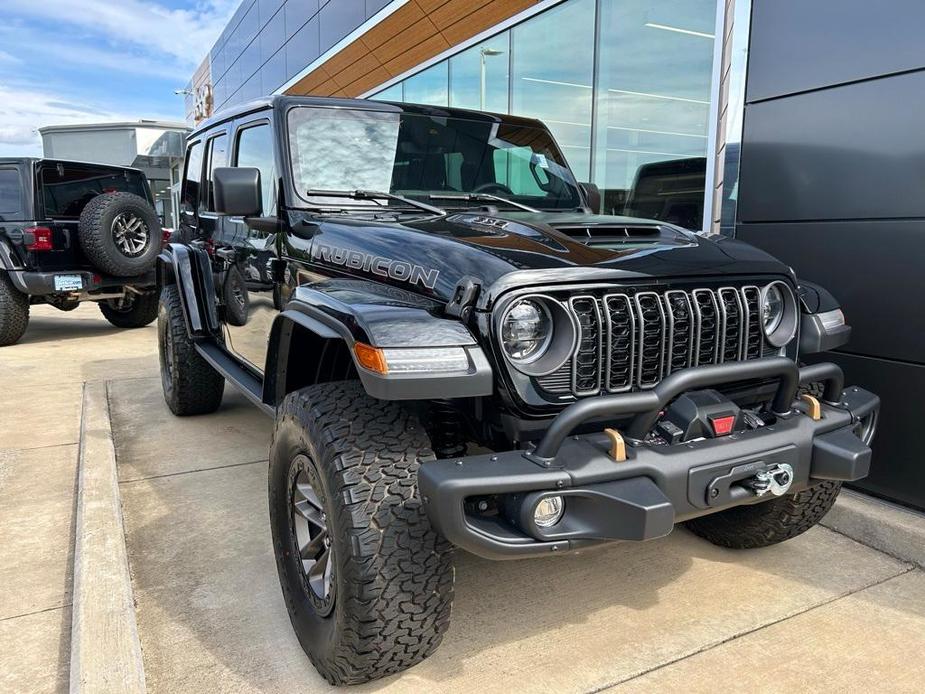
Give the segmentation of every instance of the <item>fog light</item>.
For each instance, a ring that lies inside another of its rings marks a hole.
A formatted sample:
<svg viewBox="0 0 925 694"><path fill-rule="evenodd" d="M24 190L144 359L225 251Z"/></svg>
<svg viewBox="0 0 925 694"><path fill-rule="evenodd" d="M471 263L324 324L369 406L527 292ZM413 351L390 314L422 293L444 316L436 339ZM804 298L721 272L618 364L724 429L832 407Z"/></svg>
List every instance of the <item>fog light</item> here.
<svg viewBox="0 0 925 694"><path fill-rule="evenodd" d="M547 528L555 525L561 518L564 512L564 499L560 496L551 496L542 498L536 505L534 511L534 521L537 526L543 528Z"/></svg>

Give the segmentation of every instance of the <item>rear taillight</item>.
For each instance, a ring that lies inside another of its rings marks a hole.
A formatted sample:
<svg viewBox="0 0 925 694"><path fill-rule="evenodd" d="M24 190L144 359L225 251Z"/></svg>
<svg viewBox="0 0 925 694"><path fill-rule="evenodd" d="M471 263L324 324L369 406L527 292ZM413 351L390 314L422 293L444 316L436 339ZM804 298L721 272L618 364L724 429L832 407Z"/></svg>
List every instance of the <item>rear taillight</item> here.
<svg viewBox="0 0 925 694"><path fill-rule="evenodd" d="M34 252L49 251L54 250L52 229L45 227L29 227L24 230L27 242L24 247L30 251ZM29 240L31 234L32 241L30 243Z"/></svg>

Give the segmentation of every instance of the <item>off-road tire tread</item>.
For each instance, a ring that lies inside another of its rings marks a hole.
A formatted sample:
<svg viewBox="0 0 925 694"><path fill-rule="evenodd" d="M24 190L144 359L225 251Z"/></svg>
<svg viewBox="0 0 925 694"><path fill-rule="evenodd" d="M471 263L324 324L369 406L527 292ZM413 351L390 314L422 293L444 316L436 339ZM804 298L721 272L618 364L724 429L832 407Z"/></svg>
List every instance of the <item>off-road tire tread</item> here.
<svg viewBox="0 0 925 694"><path fill-rule="evenodd" d="M140 275L155 265L158 251L146 250L151 262L137 268L129 269L119 262L113 260L104 244L105 235L112 232L104 227L102 218L113 205L121 203L129 203L142 206L148 214L147 222L151 239L151 245L159 247L160 226L156 224L152 227L150 222L158 220L149 203L142 197L129 192L112 192L98 195L87 203L80 215L78 230L78 239L85 255L95 267L106 273L120 277Z"/></svg>
<svg viewBox="0 0 925 694"><path fill-rule="evenodd" d="M26 331L28 325L30 304L28 295L22 293L15 288L6 272L0 271L0 346L8 346L16 343Z"/></svg>
<svg viewBox="0 0 925 694"><path fill-rule="evenodd" d="M172 413L178 416L188 416L212 413L220 406L223 394L225 379L196 350L189 336L184 318L179 291L176 285L166 285L160 294L158 321L166 321L165 328L171 332L174 357L173 391L170 397L165 390L165 400ZM161 370L166 367L161 357Z"/></svg>
<svg viewBox="0 0 925 694"><path fill-rule="evenodd" d="M823 481L812 488L765 502L735 507L721 512L687 521L685 525L694 533L716 545L734 549L750 549L770 546L798 536L817 524L833 505L841 487L841 481Z"/></svg>
<svg viewBox="0 0 925 694"><path fill-rule="evenodd" d="M438 646L448 628L453 595L454 572L451 545L434 531L422 507L417 486L417 471L422 460L433 459L430 441L416 416L400 404L369 398L358 382L334 382L311 386L286 396L279 410L272 445L276 448L280 424L290 419L301 428L303 450L314 451L314 459L330 490L328 503L340 529L349 528L348 537L334 538L337 571L351 588L337 592L335 610L329 619L342 619L340 638L325 657L309 653L316 668L331 684L358 684L401 671L427 658ZM271 517L281 509L288 513L284 490L274 490L271 483L270 496ZM279 567L284 595L292 614L293 602L307 599L289 588ZM274 537L278 561L281 556L280 538ZM350 550L350 561L344 561L338 554Z"/></svg>
<svg viewBox="0 0 925 694"><path fill-rule="evenodd" d="M824 393L824 384L820 381L816 381L800 386L797 395L799 397L806 393L821 401Z"/></svg>
<svg viewBox="0 0 925 694"><path fill-rule="evenodd" d="M100 310L106 320L116 327L128 329L144 327L157 319L159 307L159 298L157 292L151 292L134 296L131 308L127 311L118 311L104 302L99 303Z"/></svg>

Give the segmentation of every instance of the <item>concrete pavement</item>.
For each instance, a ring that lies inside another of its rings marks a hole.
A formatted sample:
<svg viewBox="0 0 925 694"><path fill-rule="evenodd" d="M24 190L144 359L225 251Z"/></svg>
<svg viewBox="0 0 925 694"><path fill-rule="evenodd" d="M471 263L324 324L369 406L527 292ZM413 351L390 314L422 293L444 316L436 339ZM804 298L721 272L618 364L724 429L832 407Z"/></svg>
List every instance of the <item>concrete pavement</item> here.
<svg viewBox="0 0 925 694"><path fill-rule="evenodd" d="M67 687L71 555L80 386L85 381L109 380L110 405L128 554L148 691L329 691L297 645L281 598L269 541L266 502L266 457L272 423L229 387L222 407L215 415L177 420L167 410L160 393L153 328L115 332L90 305L68 315L40 309L24 345L0 350L0 368L14 367L41 388L0 392L4 411L14 402L29 410L0 429L0 655L0 691L51 691ZM781 691L785 690L920 691L925 665L917 655L925 648L925 577L920 569L821 526L784 545L747 553L718 549L680 529L667 538L639 545L623 544L531 561L492 563L459 552L457 559L457 593L451 629L435 657L406 673L356 689L360 691L534 691L593 692L607 690ZM47 430L28 431L47 419Z"/></svg>
<svg viewBox="0 0 925 694"><path fill-rule="evenodd" d="M0 374L4 375L0 397L0 639L0 692L44 692L68 690L73 560L78 451L83 383L157 374L157 363L151 359L154 327L133 331L118 330L102 319L96 305L84 305L66 314L49 307L33 307L29 329L19 345L0 348Z"/></svg>

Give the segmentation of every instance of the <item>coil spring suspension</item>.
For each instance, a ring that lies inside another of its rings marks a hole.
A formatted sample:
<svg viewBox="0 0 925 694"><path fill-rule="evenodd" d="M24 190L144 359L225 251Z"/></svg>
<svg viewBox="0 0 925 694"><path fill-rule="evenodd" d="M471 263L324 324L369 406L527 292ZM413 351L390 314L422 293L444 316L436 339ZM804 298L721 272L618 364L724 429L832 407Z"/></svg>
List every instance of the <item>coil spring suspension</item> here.
<svg viewBox="0 0 925 694"><path fill-rule="evenodd" d="M466 438L462 424L462 416L452 404L446 401L431 401L428 422L428 426L432 447L437 458L442 459L463 456L467 450Z"/></svg>

